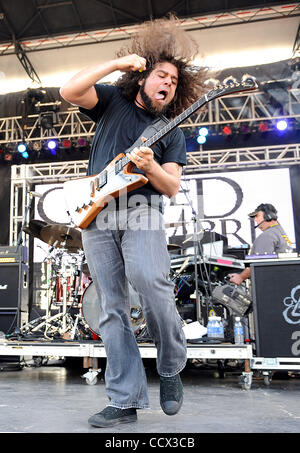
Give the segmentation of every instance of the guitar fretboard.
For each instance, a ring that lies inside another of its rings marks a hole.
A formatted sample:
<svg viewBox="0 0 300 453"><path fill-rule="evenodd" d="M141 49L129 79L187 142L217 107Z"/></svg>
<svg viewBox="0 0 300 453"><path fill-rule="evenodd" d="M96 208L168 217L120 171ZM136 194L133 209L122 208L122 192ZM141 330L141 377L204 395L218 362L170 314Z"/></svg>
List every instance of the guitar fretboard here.
<svg viewBox="0 0 300 453"><path fill-rule="evenodd" d="M230 94L242 91L248 91L258 88L256 83L252 78L248 78L244 81L240 82L232 82L216 87L203 96L189 107L183 112L164 126L157 132L143 143L143 146L150 148L189 117L200 108L208 102L218 97L228 94ZM122 170L131 160L126 156L116 162L115 167L116 174L117 173Z"/></svg>
<svg viewBox="0 0 300 453"><path fill-rule="evenodd" d="M151 148L165 136L179 125L196 111L207 102L207 95L205 95L194 103L183 112L161 129L143 143L143 146ZM116 168L116 172L121 171L131 160L126 156L115 163Z"/></svg>

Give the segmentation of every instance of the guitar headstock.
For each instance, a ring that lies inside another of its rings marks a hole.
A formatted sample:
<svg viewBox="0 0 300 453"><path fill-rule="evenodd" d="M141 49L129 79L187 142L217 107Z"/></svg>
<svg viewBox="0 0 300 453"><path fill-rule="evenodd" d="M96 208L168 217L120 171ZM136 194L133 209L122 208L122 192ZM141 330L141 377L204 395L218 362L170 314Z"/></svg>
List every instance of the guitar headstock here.
<svg viewBox="0 0 300 453"><path fill-rule="evenodd" d="M230 78L226 80L221 84L216 85L213 89L208 92L207 95L208 100L211 100L220 96L237 93L239 92L255 90L259 87L253 77L246 75L239 81Z"/></svg>

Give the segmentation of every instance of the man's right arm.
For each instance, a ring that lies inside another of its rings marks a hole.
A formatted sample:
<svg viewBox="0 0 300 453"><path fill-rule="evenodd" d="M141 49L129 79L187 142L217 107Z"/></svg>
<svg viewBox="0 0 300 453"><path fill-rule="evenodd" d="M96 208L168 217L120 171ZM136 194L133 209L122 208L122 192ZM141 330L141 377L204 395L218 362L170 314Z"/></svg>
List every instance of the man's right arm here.
<svg viewBox="0 0 300 453"><path fill-rule="evenodd" d="M81 71L74 76L67 82L64 85L60 90L60 94L66 101L89 110L96 106L98 98L94 85L100 80L109 74L117 70L125 72L130 71L145 70L146 66L146 60L142 57L134 54L109 61L105 63L88 68Z"/></svg>

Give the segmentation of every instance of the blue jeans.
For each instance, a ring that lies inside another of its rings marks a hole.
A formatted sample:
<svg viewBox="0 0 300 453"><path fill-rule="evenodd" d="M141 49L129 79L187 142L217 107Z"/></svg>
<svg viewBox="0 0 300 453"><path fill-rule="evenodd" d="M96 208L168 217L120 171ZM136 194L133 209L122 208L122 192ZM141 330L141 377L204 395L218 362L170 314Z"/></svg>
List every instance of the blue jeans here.
<svg viewBox="0 0 300 453"><path fill-rule="evenodd" d="M90 272L97 291L101 296L101 303L99 325L100 334L106 351L107 361L105 376L106 390L109 400L109 405L120 408L149 408L146 375L130 321L130 311L127 280L139 295L148 330L157 348L157 369L160 376L173 376L182 371L186 363L186 342L182 327L181 320L176 308L174 296L174 286L169 277L170 265L162 214L157 210L144 205L139 207L121 211L110 211L108 207L99 213L96 220L82 233L83 245Z"/></svg>

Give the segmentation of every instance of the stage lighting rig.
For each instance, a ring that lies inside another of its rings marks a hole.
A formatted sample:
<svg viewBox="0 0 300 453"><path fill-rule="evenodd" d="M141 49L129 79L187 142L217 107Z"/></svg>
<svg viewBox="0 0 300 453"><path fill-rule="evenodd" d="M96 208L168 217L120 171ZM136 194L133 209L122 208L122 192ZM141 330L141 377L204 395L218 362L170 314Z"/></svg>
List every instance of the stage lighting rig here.
<svg viewBox="0 0 300 453"><path fill-rule="evenodd" d="M38 124L39 127L45 130L51 130L58 121L57 113L60 109L61 102L59 101L55 101L57 102L44 103L38 102L35 106L39 115Z"/></svg>

